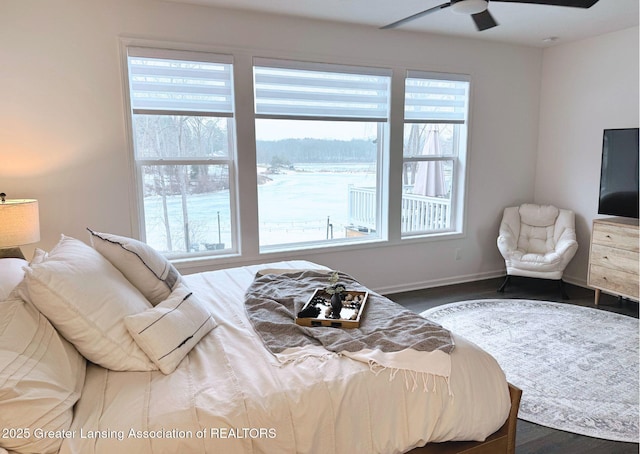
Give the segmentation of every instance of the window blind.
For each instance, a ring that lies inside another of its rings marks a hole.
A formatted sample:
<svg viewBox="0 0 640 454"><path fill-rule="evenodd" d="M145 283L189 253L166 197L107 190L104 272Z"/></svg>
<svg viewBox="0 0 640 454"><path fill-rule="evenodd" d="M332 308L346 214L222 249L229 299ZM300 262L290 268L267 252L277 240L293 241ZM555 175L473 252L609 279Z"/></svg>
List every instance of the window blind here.
<svg viewBox="0 0 640 454"><path fill-rule="evenodd" d="M469 82L464 75L449 79L429 77L429 73L424 74L409 72L405 82L405 121L431 121L453 123L464 123L467 117Z"/></svg>
<svg viewBox="0 0 640 454"><path fill-rule="evenodd" d="M290 63L256 58L254 62L255 113L259 118L297 118L302 117L324 119L360 119L368 121L387 121L389 114L390 73L385 70L370 68L357 68L337 65Z"/></svg>
<svg viewBox="0 0 640 454"><path fill-rule="evenodd" d="M182 113L187 112L196 113L205 112L231 117L233 111L232 65L228 56L220 56L220 61L210 58L210 54L203 56L196 52L179 52L128 48L128 63L131 103L134 113Z"/></svg>

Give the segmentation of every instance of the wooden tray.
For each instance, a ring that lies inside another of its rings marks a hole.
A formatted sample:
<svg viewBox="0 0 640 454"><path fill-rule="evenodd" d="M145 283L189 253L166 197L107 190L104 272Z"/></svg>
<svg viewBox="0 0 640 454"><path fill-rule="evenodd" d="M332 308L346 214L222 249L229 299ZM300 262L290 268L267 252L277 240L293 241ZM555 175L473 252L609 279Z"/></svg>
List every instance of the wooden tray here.
<svg viewBox="0 0 640 454"><path fill-rule="evenodd" d="M303 307L302 310L306 309L311 306L315 306L320 308L320 314L316 317L296 317L295 323L302 326L318 327L355 328L359 327L361 318L368 298L368 292L356 291L345 291L344 293L353 299L358 296L362 297L362 301L358 310L344 306L349 306L349 300L343 300L343 306L340 314L340 318L336 319L327 317L326 311L330 306L331 295L327 293L324 289L317 289L311 297Z"/></svg>

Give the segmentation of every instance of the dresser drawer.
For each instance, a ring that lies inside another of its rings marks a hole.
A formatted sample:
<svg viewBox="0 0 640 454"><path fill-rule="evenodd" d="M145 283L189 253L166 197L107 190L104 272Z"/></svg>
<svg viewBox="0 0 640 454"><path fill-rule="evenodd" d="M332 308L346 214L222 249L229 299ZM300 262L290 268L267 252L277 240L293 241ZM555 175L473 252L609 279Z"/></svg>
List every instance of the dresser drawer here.
<svg viewBox="0 0 640 454"><path fill-rule="evenodd" d="M623 249L636 252L640 251L638 228L629 226L619 225L614 225L603 223L594 223L593 228L593 236L592 241L593 243L607 246L614 246L619 249Z"/></svg>
<svg viewBox="0 0 640 454"><path fill-rule="evenodd" d="M624 271L633 274L638 275L640 266L639 263L640 257L640 253L631 251L602 245L593 243L591 253L590 264L595 265L602 266L610 269Z"/></svg>
<svg viewBox="0 0 640 454"><path fill-rule="evenodd" d="M598 288L624 296L632 298L637 300L639 296L639 289L638 274L629 273L622 271L591 264L589 271L589 285Z"/></svg>

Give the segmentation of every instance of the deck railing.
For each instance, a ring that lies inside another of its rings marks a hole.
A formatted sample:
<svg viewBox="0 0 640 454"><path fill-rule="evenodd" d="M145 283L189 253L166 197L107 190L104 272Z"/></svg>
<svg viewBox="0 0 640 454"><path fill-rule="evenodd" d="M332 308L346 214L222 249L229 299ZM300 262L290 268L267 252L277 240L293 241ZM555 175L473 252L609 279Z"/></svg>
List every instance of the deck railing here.
<svg viewBox="0 0 640 454"><path fill-rule="evenodd" d="M445 230L449 228L451 212L451 205L450 200L438 197L425 196L409 193L403 193L402 200L402 233ZM349 186L349 203L348 207L349 223L355 227L376 230L376 195L375 188Z"/></svg>
<svg viewBox="0 0 640 454"><path fill-rule="evenodd" d="M376 231L376 193L375 188L356 187L349 184L348 213L348 218L349 224L358 228Z"/></svg>

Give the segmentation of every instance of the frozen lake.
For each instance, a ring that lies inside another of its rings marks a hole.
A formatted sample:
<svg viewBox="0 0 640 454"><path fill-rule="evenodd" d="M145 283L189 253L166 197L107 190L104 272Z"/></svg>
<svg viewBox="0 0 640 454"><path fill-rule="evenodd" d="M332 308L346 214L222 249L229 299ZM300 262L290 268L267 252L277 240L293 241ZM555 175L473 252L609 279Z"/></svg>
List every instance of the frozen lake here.
<svg viewBox="0 0 640 454"><path fill-rule="evenodd" d="M376 182L374 165L358 164L300 164L295 166L296 170L284 173L267 175L272 181L258 186L259 224L260 246L310 241L319 241L327 239L327 218L333 226L333 238L345 237L345 228L348 224L348 185L374 187ZM231 246L231 234L229 190L209 193L189 195L187 203L191 244L200 250L206 250L205 243L225 243L226 247ZM156 196L144 198L147 242L156 249L168 252L161 197ZM172 248L176 252L185 251L182 198L178 195L167 197L167 210L172 223L170 227ZM221 218L218 226L218 212Z"/></svg>

